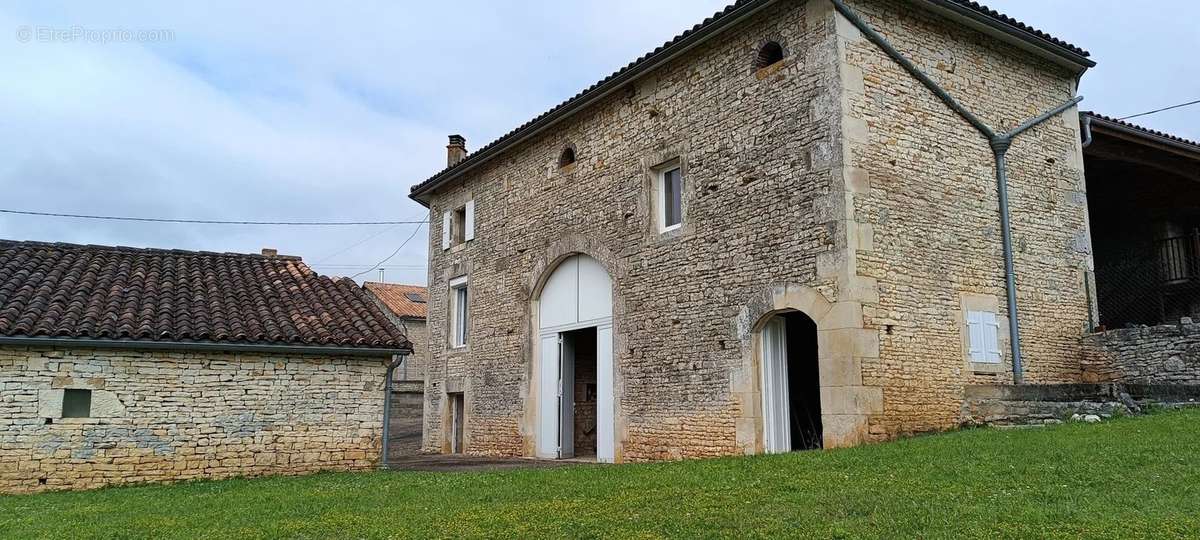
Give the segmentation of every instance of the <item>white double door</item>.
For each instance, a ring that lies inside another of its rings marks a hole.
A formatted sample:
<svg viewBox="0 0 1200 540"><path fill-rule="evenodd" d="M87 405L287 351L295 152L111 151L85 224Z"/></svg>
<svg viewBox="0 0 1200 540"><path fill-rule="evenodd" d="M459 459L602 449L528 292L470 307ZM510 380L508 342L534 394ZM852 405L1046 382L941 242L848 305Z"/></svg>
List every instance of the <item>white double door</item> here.
<svg viewBox="0 0 1200 540"><path fill-rule="evenodd" d="M541 334L540 343L538 410L538 430L536 446L536 457L553 459L574 457L575 353L574 342L565 335L568 331ZM597 461L612 463L615 457L612 346L612 321L605 321L596 326L596 412Z"/></svg>

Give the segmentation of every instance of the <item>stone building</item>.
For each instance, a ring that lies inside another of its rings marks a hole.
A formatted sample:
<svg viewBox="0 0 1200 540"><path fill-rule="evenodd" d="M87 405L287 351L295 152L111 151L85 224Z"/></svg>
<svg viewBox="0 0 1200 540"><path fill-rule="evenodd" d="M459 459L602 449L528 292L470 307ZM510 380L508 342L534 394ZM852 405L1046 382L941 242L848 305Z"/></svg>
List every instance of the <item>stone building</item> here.
<svg viewBox="0 0 1200 540"><path fill-rule="evenodd" d="M272 249L258 255L0 241L0 493L89 488L116 484L370 468L380 459L385 377L392 356L407 353L412 346L363 291L349 279L335 280L314 273L297 257L276 255Z"/></svg>
<svg viewBox="0 0 1200 540"><path fill-rule="evenodd" d="M411 196L431 209L429 296L430 357L427 371L424 450L541 457L595 456L600 461L639 461L843 446L958 426L966 385L1014 380L1007 332L1005 262L994 156L989 140L934 95L827 0L742 0L514 131L468 155L464 137L451 136L447 169L413 187ZM1025 380L1039 384L1078 380L1083 339L1092 314L1086 290L1091 264L1079 122L1073 106L1015 138L1006 158ZM962 0L851 0L848 7L981 121L1000 133L1074 98L1079 75L1092 64L1084 51L990 10Z"/></svg>
<svg viewBox="0 0 1200 540"><path fill-rule="evenodd" d="M427 287L421 286L374 282L366 282L363 286L392 322L399 327L412 344L413 351L393 371L393 377L389 440L389 455L396 457L420 453L423 421L424 389L425 372L429 350L429 336L426 323Z"/></svg>

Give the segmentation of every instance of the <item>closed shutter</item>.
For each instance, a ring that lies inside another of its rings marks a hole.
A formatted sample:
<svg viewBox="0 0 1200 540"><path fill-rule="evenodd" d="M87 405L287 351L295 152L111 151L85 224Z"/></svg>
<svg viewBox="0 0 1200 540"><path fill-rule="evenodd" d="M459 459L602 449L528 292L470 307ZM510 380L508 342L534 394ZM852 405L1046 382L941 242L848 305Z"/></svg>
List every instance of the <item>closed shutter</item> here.
<svg viewBox="0 0 1200 540"><path fill-rule="evenodd" d="M968 311L967 316L967 329L969 341L969 345L968 358L972 361L980 362L985 360L986 357L985 352L983 322L983 312L975 311Z"/></svg>
<svg viewBox="0 0 1200 540"><path fill-rule="evenodd" d="M450 248L451 240L451 213L447 211L448 212L443 212L442 229L442 249L445 250Z"/></svg>
<svg viewBox="0 0 1200 540"><path fill-rule="evenodd" d="M473 200L466 201L465 210L464 241L470 241L474 239L475 233L475 205Z"/></svg>
<svg viewBox="0 0 1200 540"><path fill-rule="evenodd" d="M996 313L987 312L983 312L983 322L985 354L985 358L987 362L993 362L997 363L1001 361L1001 352L999 346L999 325Z"/></svg>

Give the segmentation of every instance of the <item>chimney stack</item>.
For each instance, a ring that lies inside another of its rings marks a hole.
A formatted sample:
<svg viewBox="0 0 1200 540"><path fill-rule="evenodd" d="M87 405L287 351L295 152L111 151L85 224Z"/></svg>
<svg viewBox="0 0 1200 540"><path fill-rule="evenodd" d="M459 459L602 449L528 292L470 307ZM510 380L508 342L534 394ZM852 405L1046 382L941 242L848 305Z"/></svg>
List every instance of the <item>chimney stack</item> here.
<svg viewBox="0 0 1200 540"><path fill-rule="evenodd" d="M271 248L263 248L261 251L261 255L265 257L276 257L278 254L277 249Z"/></svg>
<svg viewBox="0 0 1200 540"><path fill-rule="evenodd" d="M449 135L449 143L447 147L447 167L454 166L463 160L467 154L465 138L460 135Z"/></svg>

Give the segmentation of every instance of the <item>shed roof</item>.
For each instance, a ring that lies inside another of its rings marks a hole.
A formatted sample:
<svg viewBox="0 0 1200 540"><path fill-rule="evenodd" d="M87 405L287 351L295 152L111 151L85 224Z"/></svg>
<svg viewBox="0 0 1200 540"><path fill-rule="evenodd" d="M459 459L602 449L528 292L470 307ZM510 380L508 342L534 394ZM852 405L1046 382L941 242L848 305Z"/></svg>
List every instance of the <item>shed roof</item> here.
<svg viewBox="0 0 1200 540"><path fill-rule="evenodd" d="M378 297L382 304L397 316L403 318L426 319L427 313L428 292L425 286L410 285L375 282L366 282L363 286L368 292Z"/></svg>

